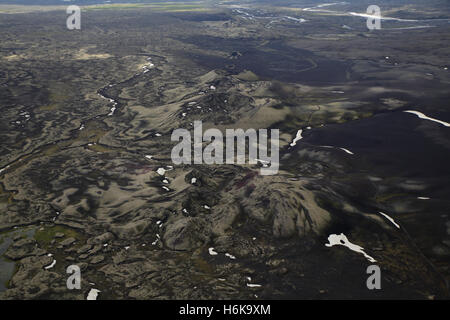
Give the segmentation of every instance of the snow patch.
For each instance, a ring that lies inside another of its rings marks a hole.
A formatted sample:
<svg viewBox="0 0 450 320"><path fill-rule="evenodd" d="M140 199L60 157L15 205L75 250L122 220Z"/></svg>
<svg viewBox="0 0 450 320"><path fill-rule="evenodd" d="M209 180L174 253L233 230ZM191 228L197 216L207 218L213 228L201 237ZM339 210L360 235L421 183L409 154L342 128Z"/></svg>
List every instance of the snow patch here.
<svg viewBox="0 0 450 320"><path fill-rule="evenodd" d="M329 243L325 244L325 246L330 247L337 245L345 246L346 247L353 251L363 254L370 262L376 262L376 260L364 252L364 248L355 244L351 243L343 233L339 234L341 235L333 234L329 235L328 239Z"/></svg>
<svg viewBox="0 0 450 320"><path fill-rule="evenodd" d="M247 284L247 287L253 288L262 287L262 285L258 284Z"/></svg>
<svg viewBox="0 0 450 320"><path fill-rule="evenodd" d="M379 214L383 215L386 219L387 219L399 229L400 229L400 226L395 222L393 218L392 218L386 214L380 211Z"/></svg>
<svg viewBox="0 0 450 320"><path fill-rule="evenodd" d="M50 265L44 267L44 269L48 270L49 269L53 268L55 266L56 262L56 261L54 258L52 262Z"/></svg>
<svg viewBox="0 0 450 320"><path fill-rule="evenodd" d="M236 260L236 257L228 253L225 253L225 257L226 256L229 258L234 260L235 258Z"/></svg>
<svg viewBox="0 0 450 320"><path fill-rule="evenodd" d="M350 151L347 149L340 147L342 148L338 148L349 154L353 155L354 153Z"/></svg>
<svg viewBox="0 0 450 320"><path fill-rule="evenodd" d="M403 112L414 114L418 116L419 118L436 122L443 125L447 127L450 127L450 123L446 122L433 118L429 117L422 113L417 111L411 110L407 110Z"/></svg>
<svg viewBox="0 0 450 320"><path fill-rule="evenodd" d="M299 131L298 129L296 136L293 141L290 145L292 147L296 145L297 141L298 141L303 138L302 135L302 131L303 131L301 128Z"/></svg>
<svg viewBox="0 0 450 320"><path fill-rule="evenodd" d="M96 289L94 289L94 288L90 290L86 299L87 300L97 300L98 294L98 293L102 292L100 290Z"/></svg>

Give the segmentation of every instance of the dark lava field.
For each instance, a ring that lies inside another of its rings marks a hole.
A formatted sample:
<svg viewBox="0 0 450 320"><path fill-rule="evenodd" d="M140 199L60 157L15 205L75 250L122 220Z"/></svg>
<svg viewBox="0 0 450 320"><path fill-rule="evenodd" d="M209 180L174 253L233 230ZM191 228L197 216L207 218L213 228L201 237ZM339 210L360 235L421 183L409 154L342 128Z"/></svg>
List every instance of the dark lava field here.
<svg viewBox="0 0 450 320"><path fill-rule="evenodd" d="M366 23L367 0L329 3L318 1L143 1L81 2L81 30L68 30L66 6L74 3L53 0L12 2L1 0L0 11L0 299L85 299L94 295L106 299L448 299L450 274L450 73L450 5L448 1L379 1L383 18L380 30L369 30ZM273 175L261 175L265 162L237 164L176 164L171 160L172 134L177 128L193 131L194 121L202 121L203 129L279 129L279 171ZM81 290L68 290L66 268L75 264L81 269ZM366 269L373 264L381 269L381 290L368 290Z"/></svg>

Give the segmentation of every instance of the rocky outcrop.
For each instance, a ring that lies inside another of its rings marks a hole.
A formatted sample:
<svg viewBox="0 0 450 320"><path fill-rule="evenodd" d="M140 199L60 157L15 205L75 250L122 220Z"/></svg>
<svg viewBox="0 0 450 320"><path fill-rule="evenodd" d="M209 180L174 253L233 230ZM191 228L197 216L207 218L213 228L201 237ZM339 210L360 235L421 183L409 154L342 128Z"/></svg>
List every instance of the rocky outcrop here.
<svg viewBox="0 0 450 320"><path fill-rule="evenodd" d="M186 217L182 217L167 226L163 237L164 243L169 249L174 250L191 250L197 248L203 244L208 241L210 234L205 221L199 218Z"/></svg>

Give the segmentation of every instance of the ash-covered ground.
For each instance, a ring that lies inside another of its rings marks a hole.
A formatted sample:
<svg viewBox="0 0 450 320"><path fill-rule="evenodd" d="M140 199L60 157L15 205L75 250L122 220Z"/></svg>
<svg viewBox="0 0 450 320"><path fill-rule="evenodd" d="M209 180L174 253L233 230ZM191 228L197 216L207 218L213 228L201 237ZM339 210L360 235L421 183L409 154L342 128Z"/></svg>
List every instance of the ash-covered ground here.
<svg viewBox="0 0 450 320"><path fill-rule="evenodd" d="M100 299L448 299L450 248L450 129L448 56L450 31L448 2L436 1L425 4L400 1L380 2L384 19L380 30L367 30L365 1L328 4L320 2L204 2L107 4L82 6L80 31L66 29L66 7L51 1L42 6L0 4L0 299L85 299L94 288ZM171 160L172 132L180 128L190 129L200 119L204 129L280 129L280 167L277 175L260 175L261 164L209 164L175 165ZM82 290L68 290L66 267L77 264L81 269ZM369 290L366 285L368 265L381 267L381 290ZM336 234L341 245L329 246Z"/></svg>

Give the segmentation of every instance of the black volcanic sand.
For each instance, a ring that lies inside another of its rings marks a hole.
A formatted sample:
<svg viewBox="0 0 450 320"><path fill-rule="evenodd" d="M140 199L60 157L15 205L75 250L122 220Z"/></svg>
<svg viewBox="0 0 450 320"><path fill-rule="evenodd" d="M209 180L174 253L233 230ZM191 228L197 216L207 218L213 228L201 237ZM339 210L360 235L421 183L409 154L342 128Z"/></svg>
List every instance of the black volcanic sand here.
<svg viewBox="0 0 450 320"><path fill-rule="evenodd" d="M85 299L92 282L101 291L99 298L133 299L418 298L448 297L443 278L449 276L448 168L449 129L398 110L423 105L427 115L446 120L450 115L436 113L446 105L448 74L444 69L446 52L441 43L448 38L446 29L415 31L401 40L386 34L348 31L341 40L341 19L330 17L331 27L320 18L318 24L278 25L271 30L231 14L229 23L222 14L156 14L141 9L86 12L82 32L60 32L66 25L55 22L53 13L4 16L2 73L6 78L0 93L4 112L0 127L4 136L0 196L0 231L10 232L28 225L39 228L31 239L15 238L2 255L16 262L11 278L11 265L4 266L9 282L0 299ZM177 128L190 128L194 120L216 125L280 128L282 144L280 174L262 177L258 165L174 165L170 157L172 131ZM368 259L342 246L326 247L328 235L342 233L376 259L382 270L382 291L368 291L366 286ZM83 273L82 291L66 291L66 266L78 263ZM305 129L295 148L287 147L298 129ZM25 108L32 118L24 124L14 124ZM111 104L97 93L118 102L116 113L109 116ZM402 226L398 229L377 211L388 213ZM142 67L150 56L155 67L143 75ZM259 77L234 77L243 70L251 70ZM385 53L395 58L401 65L386 62ZM346 154L339 147L350 149L355 155ZM257 288L248 287L248 283L262 284ZM429 196L431 200L418 200L418 196ZM219 255L208 254L212 246ZM46 269L54 257L55 267ZM289 12L272 12L284 16Z"/></svg>
<svg viewBox="0 0 450 320"><path fill-rule="evenodd" d="M425 256L437 266L441 266L441 272L448 273L447 267L450 262L450 256L445 244L449 242L448 230L450 203L446 189L450 176L450 156L448 149L450 138L450 128L431 121L420 119L415 115L401 112L379 114L367 119L332 125L306 131L303 138L298 144L298 149L314 147L315 150L327 150L345 158L349 163L345 173L347 181L355 187L359 184L361 189L354 196L353 200L370 212L385 211L404 228L406 238L408 243L421 249ZM373 186L390 199L390 203L368 203L367 194L380 198L372 191ZM366 185L359 180L361 175L383 178L383 180ZM442 113L429 116L445 121L450 118L449 114ZM354 221L347 221L348 217L343 215L347 230L354 228ZM354 155L345 154L339 147L349 149ZM432 198L429 200L419 200L419 196ZM337 148L318 148L318 146L333 146Z"/></svg>
<svg viewBox="0 0 450 320"><path fill-rule="evenodd" d="M195 55L189 55L187 56L201 66L211 69L226 69L233 73L239 73L245 70L249 70L253 72L263 79L308 84L329 84L350 81L346 77L347 71L350 71L351 62L341 61L319 57L310 51L291 47L285 44L281 40L269 41L269 43L262 46L256 41L248 41L248 39L233 39L208 36L193 36L186 39L179 39L186 42L208 50L218 50L229 51L230 58L223 58L216 56L196 53ZM231 59L234 52L235 58Z"/></svg>
<svg viewBox="0 0 450 320"><path fill-rule="evenodd" d="M342 147L350 150L363 164L360 168L362 170L370 168L372 174L384 176L401 176L413 178L445 178L450 176L450 155L447 150L450 139L450 129L440 124L419 118L413 114L402 112L394 112L375 115L371 118L339 124L328 125L322 128L307 131L302 142L320 146L329 146ZM424 131L430 131L442 138L441 143L437 143L431 138L424 134ZM447 146L442 144L447 141ZM443 121L447 119L438 118ZM423 127L418 128L419 124Z"/></svg>

